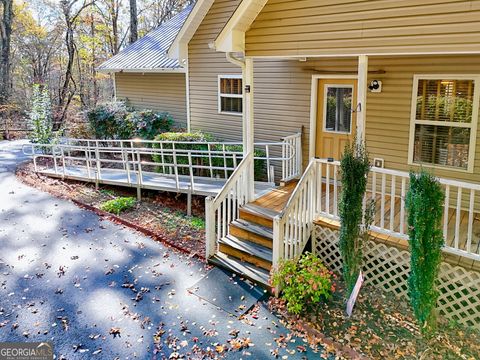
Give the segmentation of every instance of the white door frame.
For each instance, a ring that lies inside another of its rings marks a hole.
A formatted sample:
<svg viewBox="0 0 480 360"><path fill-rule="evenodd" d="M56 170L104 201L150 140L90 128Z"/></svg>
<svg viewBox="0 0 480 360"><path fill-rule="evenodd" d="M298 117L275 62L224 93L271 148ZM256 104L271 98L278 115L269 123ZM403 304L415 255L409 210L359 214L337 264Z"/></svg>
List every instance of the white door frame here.
<svg viewBox="0 0 480 360"><path fill-rule="evenodd" d="M311 159L315 157L316 147L317 121L318 99L318 84L319 80L330 79L339 79L354 80L358 80L358 76L354 74L350 75L339 75L330 74L326 75L312 75L311 92L310 118L310 125L309 148L309 158ZM357 92L359 90L354 90Z"/></svg>

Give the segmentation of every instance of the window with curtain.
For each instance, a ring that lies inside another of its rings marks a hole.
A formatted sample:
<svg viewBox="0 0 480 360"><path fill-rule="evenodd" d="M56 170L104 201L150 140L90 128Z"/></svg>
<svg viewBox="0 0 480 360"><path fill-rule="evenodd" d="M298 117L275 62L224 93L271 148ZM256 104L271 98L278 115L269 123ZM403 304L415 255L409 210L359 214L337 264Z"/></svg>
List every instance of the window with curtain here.
<svg viewBox="0 0 480 360"><path fill-rule="evenodd" d="M413 142L413 163L426 164L437 166L468 170L473 157L475 149L471 148L475 134L477 119L473 119L479 104L474 104L474 96L476 83L474 79L456 79L452 78L442 79L426 78L418 77L416 81L416 106L412 116L412 125L413 129L410 141Z"/></svg>
<svg viewBox="0 0 480 360"><path fill-rule="evenodd" d="M222 113L236 114L241 115L243 112L243 90L242 79L241 75L223 75L219 77L219 112Z"/></svg>

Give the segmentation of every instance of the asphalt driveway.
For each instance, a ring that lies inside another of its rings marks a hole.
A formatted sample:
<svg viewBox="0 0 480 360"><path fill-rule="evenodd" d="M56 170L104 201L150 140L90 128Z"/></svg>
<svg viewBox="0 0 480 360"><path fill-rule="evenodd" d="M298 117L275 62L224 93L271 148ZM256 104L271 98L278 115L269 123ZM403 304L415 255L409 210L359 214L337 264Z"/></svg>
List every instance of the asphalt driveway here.
<svg viewBox="0 0 480 360"><path fill-rule="evenodd" d="M58 359L102 359L205 358L266 359L273 358L272 351L279 351L279 358L318 358L319 354L300 352L302 340L297 338L280 342L289 333L262 304L257 314L245 322L186 291L208 274L203 263L167 248L136 232L100 218L95 214L77 207L71 202L61 200L20 183L14 175L16 164L27 159L21 154L19 142L0 142L0 341L52 341ZM226 352L233 345L239 349Z"/></svg>

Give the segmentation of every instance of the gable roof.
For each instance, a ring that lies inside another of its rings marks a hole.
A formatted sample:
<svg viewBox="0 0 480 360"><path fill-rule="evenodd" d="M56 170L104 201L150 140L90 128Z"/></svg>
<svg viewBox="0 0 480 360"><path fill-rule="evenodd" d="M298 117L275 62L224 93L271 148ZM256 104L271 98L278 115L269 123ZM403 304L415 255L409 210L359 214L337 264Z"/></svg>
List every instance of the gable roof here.
<svg viewBox="0 0 480 360"><path fill-rule="evenodd" d="M178 60L169 58L167 55L168 50L184 24L194 5L190 5L182 11L147 34L121 51L98 67L98 71L103 72L181 72L185 71Z"/></svg>
<svg viewBox="0 0 480 360"><path fill-rule="evenodd" d="M205 17L213 4L215 0L197 0L196 4L173 41L168 52L168 57L182 61L188 58L188 44L192 38Z"/></svg>
<svg viewBox="0 0 480 360"><path fill-rule="evenodd" d="M214 43L214 46L217 51L230 52L245 52L245 34L249 29L254 21L266 4L268 0L242 0L233 14L217 37Z"/></svg>

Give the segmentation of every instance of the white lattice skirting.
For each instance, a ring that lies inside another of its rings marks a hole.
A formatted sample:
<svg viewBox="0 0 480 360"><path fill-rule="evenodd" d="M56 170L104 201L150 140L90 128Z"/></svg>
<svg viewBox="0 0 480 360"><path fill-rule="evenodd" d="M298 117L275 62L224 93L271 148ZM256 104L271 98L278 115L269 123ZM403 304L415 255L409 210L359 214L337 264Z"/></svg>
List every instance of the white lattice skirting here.
<svg viewBox="0 0 480 360"><path fill-rule="evenodd" d="M439 277L438 288L440 295L438 302L438 309L441 315L447 319L452 320L462 324L480 329L480 272L442 262ZM370 241L365 248L365 282L394 294L402 298L407 299L408 284L407 283L410 266L410 252L372 241ZM340 273L342 264L338 244L340 231L317 225L315 229L315 250L317 255L321 257L325 265L333 271Z"/></svg>

